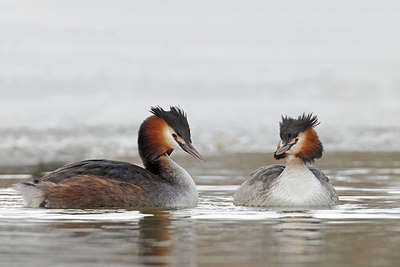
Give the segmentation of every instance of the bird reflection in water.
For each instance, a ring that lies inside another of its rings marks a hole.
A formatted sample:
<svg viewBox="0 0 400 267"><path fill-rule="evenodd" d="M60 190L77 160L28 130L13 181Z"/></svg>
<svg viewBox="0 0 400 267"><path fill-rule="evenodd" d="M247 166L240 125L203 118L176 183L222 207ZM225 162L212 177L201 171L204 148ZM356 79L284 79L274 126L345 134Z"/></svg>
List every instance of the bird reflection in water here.
<svg viewBox="0 0 400 267"><path fill-rule="evenodd" d="M48 255L48 260L60 263L71 260L72 254L74 263L101 263L106 264L111 262L125 264L135 264L155 266L190 266L196 264L196 244L195 231L193 228L192 221L185 218L181 220L175 216L172 217L170 211L147 208L139 211L140 219L122 222L95 222L91 221L83 222L69 222L58 224L52 234L57 237L58 245L73 244L66 249L60 250L62 252ZM63 215L79 215L74 211L63 211ZM107 212L104 210L98 211L93 210L93 214ZM42 247L37 246L39 250Z"/></svg>
<svg viewBox="0 0 400 267"><path fill-rule="evenodd" d="M146 216L139 221L139 257L142 264L154 266L174 266L177 264L190 265L195 262L193 231L186 221L185 225L176 225L171 218L171 214L167 211L151 211L152 216ZM177 223L183 222L179 220L175 222ZM180 256L176 257L178 253ZM186 257L181 255L188 255ZM178 260L181 262L176 262Z"/></svg>
<svg viewBox="0 0 400 267"><path fill-rule="evenodd" d="M295 264L299 266L308 266L311 264L321 262L321 256L323 248L323 239L321 231L323 227L318 219L314 218L311 216L298 216L300 212L291 212L285 211L288 215L287 217L283 218L275 225L274 224L275 231L273 231L274 239L275 258L279 262L284 262L288 264Z"/></svg>
<svg viewBox="0 0 400 267"><path fill-rule="evenodd" d="M168 256L172 255L171 254L171 232L170 225L171 227L170 217L170 213L161 211L153 214L153 216L146 216L139 221L140 240L139 249L139 256L143 264L148 264L158 266L168 266L169 262Z"/></svg>

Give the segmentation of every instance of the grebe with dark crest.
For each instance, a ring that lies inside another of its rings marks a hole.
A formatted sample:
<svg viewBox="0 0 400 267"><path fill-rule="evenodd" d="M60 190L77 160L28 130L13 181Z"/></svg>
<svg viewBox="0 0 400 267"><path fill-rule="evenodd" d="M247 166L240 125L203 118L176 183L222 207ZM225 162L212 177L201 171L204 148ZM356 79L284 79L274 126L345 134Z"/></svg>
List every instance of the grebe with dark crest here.
<svg viewBox="0 0 400 267"><path fill-rule="evenodd" d="M152 107L151 111L152 115L141 124L138 136L138 145L139 153L145 167L144 168L124 162L108 160L87 160L70 164L60 168L32 182L19 183L18 187L22 194L28 207L75 208L122 207L189 207L196 206L198 201L198 195L196 186L192 178L185 169L181 167L170 158L170 154L176 149L180 148L199 160L204 161L202 157L192 145L190 130L186 114L179 107L171 107L168 112L159 107Z"/></svg>
<svg viewBox="0 0 400 267"><path fill-rule="evenodd" d="M312 162L317 158L322 156L323 148L322 144L313 128L319 124L317 117L312 114L306 115L304 114L296 119L285 116L280 123L280 141L277 149L274 154L275 159L286 158L286 165L276 165L261 167L252 174L249 180L245 181L234 194L234 204L245 206L265 206L288 207L329 207L338 204L339 201L338 196L334 188L329 182L328 177L321 171L315 167L307 164Z"/></svg>

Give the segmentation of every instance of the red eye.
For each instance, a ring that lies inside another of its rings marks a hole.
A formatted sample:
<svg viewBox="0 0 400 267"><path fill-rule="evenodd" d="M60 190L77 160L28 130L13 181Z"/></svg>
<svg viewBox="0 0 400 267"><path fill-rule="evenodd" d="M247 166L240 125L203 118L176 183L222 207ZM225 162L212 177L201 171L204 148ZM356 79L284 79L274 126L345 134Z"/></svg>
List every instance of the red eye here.
<svg viewBox="0 0 400 267"><path fill-rule="evenodd" d="M177 137L178 136L174 133L173 132L172 136L175 140Z"/></svg>
<svg viewBox="0 0 400 267"><path fill-rule="evenodd" d="M298 138L297 139L296 137L295 142L298 142Z"/></svg>

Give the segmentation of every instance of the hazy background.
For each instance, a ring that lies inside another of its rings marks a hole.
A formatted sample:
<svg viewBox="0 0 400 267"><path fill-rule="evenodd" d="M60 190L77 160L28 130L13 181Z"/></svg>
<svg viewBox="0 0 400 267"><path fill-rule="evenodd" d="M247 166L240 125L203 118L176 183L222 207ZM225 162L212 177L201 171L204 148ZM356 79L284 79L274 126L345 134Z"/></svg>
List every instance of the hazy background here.
<svg viewBox="0 0 400 267"><path fill-rule="evenodd" d="M399 134L400 130L400 4L395 1L311 1L189 1L29 1L1 0L0 5L0 165L34 163L41 161L67 161L88 158L113 158L123 156L137 155L137 130L152 105L180 105L188 114L194 144L205 156L221 152L260 152L271 153L278 141L278 125L281 114L296 116L304 112L314 112L322 122L317 129L327 151L388 151L400 150Z"/></svg>

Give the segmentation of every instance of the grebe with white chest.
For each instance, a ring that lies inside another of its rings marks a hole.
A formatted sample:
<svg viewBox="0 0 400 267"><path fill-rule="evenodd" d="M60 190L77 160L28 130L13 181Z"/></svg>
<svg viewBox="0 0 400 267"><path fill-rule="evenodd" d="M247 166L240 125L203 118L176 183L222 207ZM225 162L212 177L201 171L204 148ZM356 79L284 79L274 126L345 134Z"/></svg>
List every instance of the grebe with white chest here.
<svg viewBox="0 0 400 267"><path fill-rule="evenodd" d="M338 196L334 188L329 182L328 177L321 171L315 167L307 164L312 162L317 158L322 157L323 147L318 136L313 128L319 124L317 117L311 114L307 115L304 114L296 119L285 116L280 123L280 140L277 149L274 154L275 159L286 158L286 165L274 165L262 167L257 170L251 175L250 179L244 182L234 194L234 204L244 206L296 207L330 207L339 203Z"/></svg>

